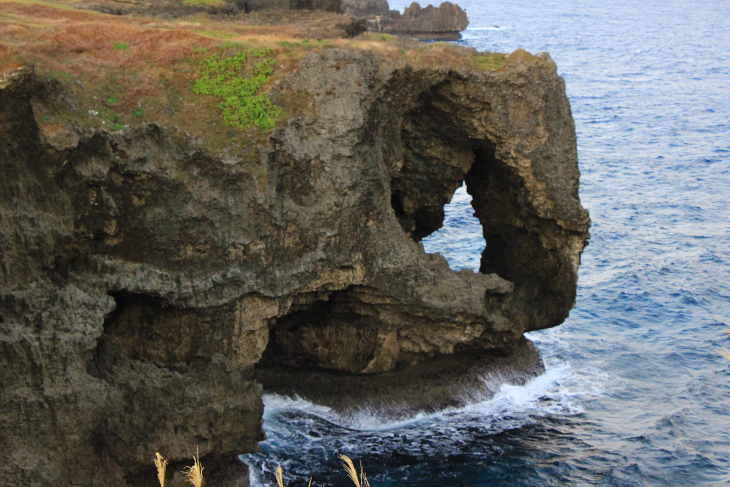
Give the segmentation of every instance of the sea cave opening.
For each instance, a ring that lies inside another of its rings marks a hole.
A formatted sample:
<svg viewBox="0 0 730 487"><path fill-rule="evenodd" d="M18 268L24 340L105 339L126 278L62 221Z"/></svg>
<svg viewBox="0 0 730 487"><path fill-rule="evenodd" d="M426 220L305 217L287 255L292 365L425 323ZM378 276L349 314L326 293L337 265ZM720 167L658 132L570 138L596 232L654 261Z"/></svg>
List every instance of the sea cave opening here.
<svg viewBox="0 0 730 487"><path fill-rule="evenodd" d="M452 270L470 269L484 273L496 273L500 275L510 267L503 243L510 239L506 234L511 232L511 215L518 206L519 188L522 183L508 166L498 158L496 142L475 131L473 125L459 115L460 107L450 105L442 92L449 88L445 85L423 92L414 106L403 115L398 146L402 149L400 162L391 177L391 205L402 230L417 242L422 242L425 253L439 253L446 258Z"/></svg>
<svg viewBox="0 0 730 487"><path fill-rule="evenodd" d="M475 216L472 204L472 197L467 191L466 185L462 184L454 193L450 202L444 206L444 217L442 227L421 240L426 253L439 253L445 257L452 270L471 269L479 271L482 254L486 247L483 228L480 222Z"/></svg>
<svg viewBox="0 0 730 487"><path fill-rule="evenodd" d="M269 341L261 359L256 366L257 370L269 368L290 367L305 370L326 370L354 374L376 372L375 368L393 365L397 355L384 356L384 343L387 349L389 336L378 327L387 298L374 289L363 286L351 286L345 289L328 293L316 293L299 296L298 300L286 314L270 322Z"/></svg>

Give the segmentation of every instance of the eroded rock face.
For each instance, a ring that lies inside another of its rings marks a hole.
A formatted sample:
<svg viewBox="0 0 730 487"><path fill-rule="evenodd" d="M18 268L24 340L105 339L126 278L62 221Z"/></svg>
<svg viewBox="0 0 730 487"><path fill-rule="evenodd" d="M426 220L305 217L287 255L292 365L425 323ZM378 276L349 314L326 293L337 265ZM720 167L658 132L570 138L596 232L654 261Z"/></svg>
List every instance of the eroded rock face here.
<svg viewBox="0 0 730 487"><path fill-rule="evenodd" d="M80 130L60 134L40 131L32 107L64 96L58 85L39 82L28 68L0 83L0 415L4 480L10 485L124 485L125 479L147 478L154 452L162 451L174 462L185 460L196 445L207 462L221 461L254 449L261 439L262 389L253 378L257 364L337 371L370 377L459 351L519 353L524 332L561 324L574 303L580 254L586 242L589 220L578 199L578 173L574 125L562 81L551 59L516 52L503 70L486 72L397 66L375 54L333 49L309 56L278 90L293 89L313 102L312 116L291 119L273 132L267 145L242 157L205 153L195 138L153 125L111 133ZM481 272L452 272L442 256L426 254L418 241L442 225L444 205L465 180L487 240Z"/></svg>
<svg viewBox="0 0 730 487"><path fill-rule="evenodd" d="M417 2L413 2L410 6L405 9L403 14L395 10L384 16L375 18L369 21L368 26L369 30L376 32L404 35L418 38L431 39L441 39L452 40L461 38L460 32L466 29L469 24L466 12L457 5L449 2L443 2L437 8L432 5L422 8Z"/></svg>

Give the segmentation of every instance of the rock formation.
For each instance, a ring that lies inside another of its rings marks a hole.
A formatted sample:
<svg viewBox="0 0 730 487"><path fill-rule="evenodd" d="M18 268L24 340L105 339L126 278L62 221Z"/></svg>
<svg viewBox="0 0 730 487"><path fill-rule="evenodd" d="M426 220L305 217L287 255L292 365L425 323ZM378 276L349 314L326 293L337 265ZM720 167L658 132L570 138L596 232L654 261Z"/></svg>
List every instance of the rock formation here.
<svg viewBox="0 0 730 487"><path fill-rule="evenodd" d="M416 2L405 9L402 15L397 11L393 10L386 16L371 19L368 25L369 30L376 32L406 35L417 38L453 40L461 38L460 32L466 29L469 23L466 12L457 5L449 2L442 3L438 8L431 5L423 8Z"/></svg>
<svg viewBox="0 0 730 487"><path fill-rule="evenodd" d="M149 472L154 451L162 451L174 462L184 461L197 445L205 463L222 462L253 450L261 439L262 388L253 377L262 355L269 367L293 367L371 376L458 352L488 351L506 356L522 348L524 332L559 325L573 307L580 256L588 235L589 218L578 199L579 178L574 125L563 82L549 56L515 52L500 70L447 69L395 64L376 52L329 49L308 58L271 93L274 100L290 89L311 102L311 113L280 124L263 146L246 154L205 152L197 138L152 124L115 132L81 129L58 133L40 130L33 111L47 102L75 106L58 82L41 82L28 67L0 81L0 370L0 445L2 478L7 485L120 485L155 476ZM465 181L487 241L480 272L452 272L443 256L426 254L419 241L442 226L445 204Z"/></svg>

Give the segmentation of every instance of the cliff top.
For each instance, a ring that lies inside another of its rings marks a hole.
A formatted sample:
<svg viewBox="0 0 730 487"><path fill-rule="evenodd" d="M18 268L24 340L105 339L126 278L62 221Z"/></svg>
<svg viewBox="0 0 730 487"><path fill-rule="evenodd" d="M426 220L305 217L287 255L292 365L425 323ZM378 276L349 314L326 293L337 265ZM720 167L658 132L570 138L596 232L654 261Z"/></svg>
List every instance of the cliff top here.
<svg viewBox="0 0 730 487"><path fill-rule="evenodd" d="M310 100L297 94L296 87L277 88L282 80L309 54L335 48L345 48L375 52L399 66L434 67L445 70L462 69L477 71L506 69L505 54L482 53L445 43L425 44L384 34L365 33L353 38L347 38L346 26L353 21L351 17L328 12L274 11L229 15L219 0L105 1L57 0L53 2L34 0L0 0L0 80L21 66L32 64L40 78L58 81L62 86L64 103L37 104L35 114L41 128L48 137L61 136L70 128L104 128L112 131L149 122L174 126L188 134L203 138L205 146L215 149L239 150L264 137L272 125L312 109ZM252 95L235 102L228 112L221 112L220 101L240 86L230 86L242 80L229 77L217 86L200 84L198 80L206 74L214 77L234 68L248 80L258 78L248 88ZM263 104L271 91L276 91L275 106ZM225 67L223 60L237 59L240 65Z"/></svg>

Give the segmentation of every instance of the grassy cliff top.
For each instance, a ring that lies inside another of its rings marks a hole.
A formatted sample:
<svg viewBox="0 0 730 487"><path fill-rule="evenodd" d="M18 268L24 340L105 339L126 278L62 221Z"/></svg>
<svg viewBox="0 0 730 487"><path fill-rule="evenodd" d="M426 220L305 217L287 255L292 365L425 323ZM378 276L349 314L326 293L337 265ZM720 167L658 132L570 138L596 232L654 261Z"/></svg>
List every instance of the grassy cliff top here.
<svg viewBox="0 0 730 487"><path fill-rule="evenodd" d="M348 16L323 12L284 11L229 15L211 13L210 7L219 0L163 0L155 3L130 0L88 2L77 0L0 0L0 79L21 66L33 64L40 78L60 81L72 93L73 106L37 106L36 117L44 132L52 135L71 126L116 130L148 122L175 126L187 133L203 137L210 148L234 147L252 139L263 139L271 125L297 114L303 104L295 97L278 96L279 107L267 108L260 101L309 54L332 48L360 49L378 53L399 65L430 66L446 69L498 70L505 66L505 56L501 54L482 54L446 43L425 44L381 34L364 34L348 40L342 25L352 21ZM255 82L241 85L251 92L234 102L234 109L249 110L243 117L271 117L272 124L230 123L230 116L226 122L221 101L232 92L228 82L241 81L221 78L205 88L199 80L207 74L212 79L228 70L239 69L241 78L261 76ZM240 61L237 66L222 65L235 57ZM108 10L124 16L102 13ZM265 67L256 69L263 60Z"/></svg>

